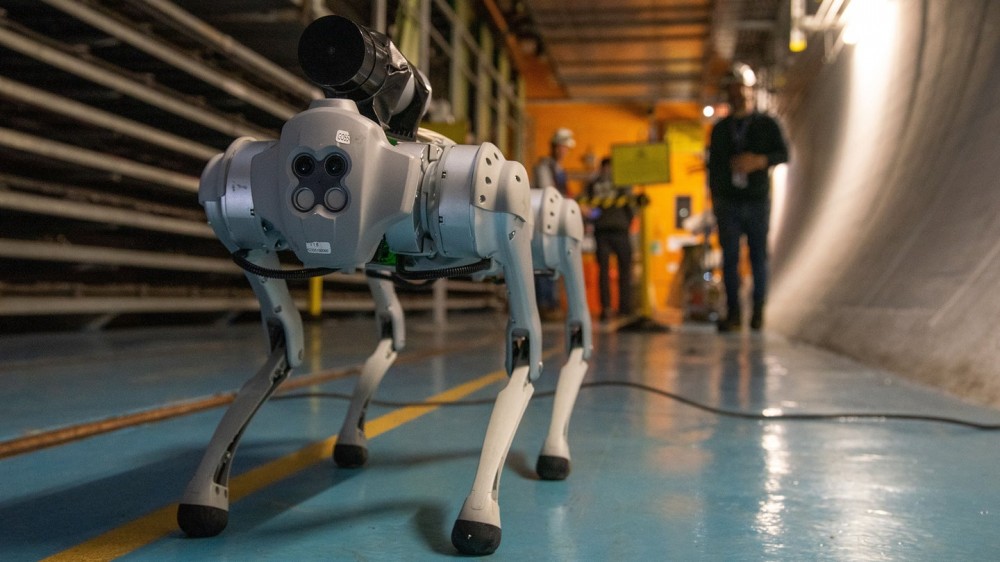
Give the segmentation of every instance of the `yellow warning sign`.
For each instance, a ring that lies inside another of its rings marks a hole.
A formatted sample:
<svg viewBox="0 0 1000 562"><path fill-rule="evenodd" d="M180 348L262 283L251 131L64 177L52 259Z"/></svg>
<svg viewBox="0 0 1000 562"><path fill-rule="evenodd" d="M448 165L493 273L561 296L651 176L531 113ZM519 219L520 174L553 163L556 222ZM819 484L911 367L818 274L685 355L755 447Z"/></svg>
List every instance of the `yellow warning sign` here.
<svg viewBox="0 0 1000 562"><path fill-rule="evenodd" d="M613 182L617 185L637 185L663 183L670 183L670 167L669 148L666 142L658 143L645 143L613 145L611 149Z"/></svg>

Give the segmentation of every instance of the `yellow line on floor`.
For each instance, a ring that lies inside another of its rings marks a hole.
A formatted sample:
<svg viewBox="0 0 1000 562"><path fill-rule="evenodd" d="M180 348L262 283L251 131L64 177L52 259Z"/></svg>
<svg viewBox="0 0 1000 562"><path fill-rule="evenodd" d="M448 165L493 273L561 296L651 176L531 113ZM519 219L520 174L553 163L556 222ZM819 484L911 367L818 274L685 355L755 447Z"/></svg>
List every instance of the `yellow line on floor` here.
<svg viewBox="0 0 1000 562"><path fill-rule="evenodd" d="M164 507L141 518L116 528L90 540L45 559L49 561L75 561L110 560L126 554L178 531L176 520L177 503ZM298 451L260 466L231 479L230 486L230 501L235 502L246 496L286 478L318 462L330 459L336 435L325 440L313 443ZM366 423L365 430L369 439L401 426L439 408L441 406L409 406L391 412ZM445 402L456 401L492 384L506 380L506 371L497 371L430 397L426 401Z"/></svg>
<svg viewBox="0 0 1000 562"><path fill-rule="evenodd" d="M153 423L230 404L238 392L233 391L146 410L48 430L0 442L0 459L31 452L142 424ZM359 373L363 365L359 364L338 369L324 370L295 376L284 383L279 390L279 394L295 389L335 380ZM423 351L402 353L393 365L399 365L465 349L471 349L495 341L495 338L481 338L465 344L457 344L447 348L438 347Z"/></svg>

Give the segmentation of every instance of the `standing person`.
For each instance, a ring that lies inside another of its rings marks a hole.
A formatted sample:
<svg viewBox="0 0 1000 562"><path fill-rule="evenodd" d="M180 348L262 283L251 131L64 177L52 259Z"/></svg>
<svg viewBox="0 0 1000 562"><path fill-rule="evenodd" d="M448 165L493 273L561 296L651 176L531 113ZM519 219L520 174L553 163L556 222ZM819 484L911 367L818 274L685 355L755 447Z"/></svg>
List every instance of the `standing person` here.
<svg viewBox="0 0 1000 562"><path fill-rule="evenodd" d="M770 220L771 200L769 169L788 160L788 149L778 122L768 114L756 110L754 90L757 78L747 65L736 65L726 84L731 113L713 126L708 153L708 179L723 257L723 279L726 293L728 314L719 324L719 331L739 330L741 326L739 261L741 237L746 236L753 276L753 312L750 323L751 330L759 330L763 327L768 275L767 240Z"/></svg>
<svg viewBox="0 0 1000 562"><path fill-rule="evenodd" d="M549 154L539 160L534 169L534 188L555 187L564 197L568 196L567 175L563 162L569 152L575 145L572 130L565 128L558 128L551 137ZM551 275L543 274L535 274L535 287L537 304L540 316L544 320L556 320L561 318L561 310L555 287L555 283Z"/></svg>
<svg viewBox="0 0 1000 562"><path fill-rule="evenodd" d="M589 214L593 220L596 245L596 255L599 268L599 290L601 310L600 317L602 321L610 319L612 315L609 271L611 254L616 255L619 293L618 315L627 316L632 313L631 275L632 251L629 229L635 213L632 207L630 189L615 186L612 180L611 158L604 158L601 162L599 172L587 186L587 195L590 200L592 209Z"/></svg>

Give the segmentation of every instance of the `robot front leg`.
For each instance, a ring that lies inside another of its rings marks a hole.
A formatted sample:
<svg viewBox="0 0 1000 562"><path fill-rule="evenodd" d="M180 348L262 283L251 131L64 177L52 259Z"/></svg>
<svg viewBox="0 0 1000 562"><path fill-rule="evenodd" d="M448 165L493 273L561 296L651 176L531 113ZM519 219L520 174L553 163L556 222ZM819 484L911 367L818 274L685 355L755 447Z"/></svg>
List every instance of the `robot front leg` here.
<svg viewBox="0 0 1000 562"><path fill-rule="evenodd" d="M569 358L560 370L549 429L536 464L536 472L543 480L563 480L570 473L570 456L568 440L569 422L580 387L588 368L588 360L592 349L591 322L586 299L583 273L581 244L583 235L582 215L576 202L562 197L555 189L549 188L535 194L533 204L536 220L535 235L532 240L534 269L553 270L562 276L567 294L569 312L566 322L566 338Z"/></svg>
<svg viewBox="0 0 1000 562"><path fill-rule="evenodd" d="M499 545L501 538L500 516L498 499L500 478L505 460L517 428L533 392L533 386L529 379L529 367L525 365L515 369L508 381L507 386L498 395L489 423L479 463L479 467L471 492L465 501L452 530L452 543L463 554L483 555L493 553Z"/></svg>
<svg viewBox="0 0 1000 562"><path fill-rule="evenodd" d="M304 350L301 319L284 281L261 278L255 275L247 274L261 304L263 322L269 341L271 352L265 364L239 391L217 427L201 461L186 489L178 507L177 521L183 532L192 537L206 537L218 535L228 524L229 494L229 477L237 446L249 422L260 407L287 377L291 369L301 363ZM268 267L277 267L277 259L273 254L267 253L255 260Z"/></svg>
<svg viewBox="0 0 1000 562"><path fill-rule="evenodd" d="M579 390L589 365L584 359L583 347L577 347L572 349L566 362L560 370L549 429L536 464L536 472L542 480L562 480L569 476L570 470L570 454L568 440L569 423Z"/></svg>
<svg viewBox="0 0 1000 562"><path fill-rule="evenodd" d="M366 360L360 375L347 413L334 448L333 457L336 464L341 467L352 468L363 466L367 461L368 456L367 443L364 427L367 408L387 370L391 367L405 342L402 310L394 289L392 279L368 276L368 284L376 304L376 321L379 331L380 340L373 354Z"/></svg>
<svg viewBox="0 0 1000 562"><path fill-rule="evenodd" d="M501 533L498 497L500 479L504 463L518 426L534 389L532 382L541 372L540 325L535 301L530 254L530 231L510 216L498 233L503 240L497 260L503 264L508 293L510 316L507 332L507 369L510 374L507 386L499 393L490 418L476 475L471 492L465 501L452 530L452 544L463 554L483 555L493 553L500 544Z"/></svg>

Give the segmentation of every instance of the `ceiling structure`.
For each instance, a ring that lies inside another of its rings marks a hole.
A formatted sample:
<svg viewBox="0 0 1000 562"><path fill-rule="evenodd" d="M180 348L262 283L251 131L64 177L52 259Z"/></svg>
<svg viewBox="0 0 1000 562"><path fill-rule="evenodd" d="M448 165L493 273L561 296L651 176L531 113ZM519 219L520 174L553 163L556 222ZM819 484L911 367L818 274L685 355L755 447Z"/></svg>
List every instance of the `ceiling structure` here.
<svg viewBox="0 0 1000 562"><path fill-rule="evenodd" d="M740 61L759 67L774 65L775 43L783 43L780 30L787 22L782 9L788 3L781 0L579 0L572 2L561 0L523 0L524 10L513 10L523 44L529 49L536 47L549 63L558 82L570 99L577 101L652 103L663 101L708 102L716 95L718 78L733 61Z"/></svg>

